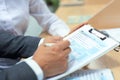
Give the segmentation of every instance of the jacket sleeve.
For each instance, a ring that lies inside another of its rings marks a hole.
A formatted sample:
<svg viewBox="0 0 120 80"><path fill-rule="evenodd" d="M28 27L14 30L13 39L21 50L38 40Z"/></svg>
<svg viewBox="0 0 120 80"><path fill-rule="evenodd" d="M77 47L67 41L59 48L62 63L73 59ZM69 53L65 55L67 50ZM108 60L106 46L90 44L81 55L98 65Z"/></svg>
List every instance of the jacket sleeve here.
<svg viewBox="0 0 120 80"><path fill-rule="evenodd" d="M27 36L16 36L8 32L2 31L0 31L0 57L8 58L12 58L15 59L19 57L23 57L24 58L32 56L34 52L37 48L40 40L40 38Z"/></svg>
<svg viewBox="0 0 120 80"><path fill-rule="evenodd" d="M0 80L37 80L37 78L35 74L31 68L24 62L23 62L19 64L17 64L14 66L13 67L1 70L0 71Z"/></svg>

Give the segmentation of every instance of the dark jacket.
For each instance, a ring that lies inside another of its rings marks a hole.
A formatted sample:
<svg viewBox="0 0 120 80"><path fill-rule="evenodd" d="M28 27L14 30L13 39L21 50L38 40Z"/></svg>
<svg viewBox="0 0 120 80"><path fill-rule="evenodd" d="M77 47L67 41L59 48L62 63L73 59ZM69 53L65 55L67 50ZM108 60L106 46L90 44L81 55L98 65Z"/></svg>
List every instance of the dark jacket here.
<svg viewBox="0 0 120 80"><path fill-rule="evenodd" d="M33 53L34 53L38 46L38 44L40 40L40 38L27 36L26 37L22 36L16 36L8 32L2 31L0 31L0 58L7 58L16 59L20 57L25 58L33 55ZM0 70L0 80L37 80L37 78L32 69L24 62L23 62L19 64L17 64L11 67L6 69Z"/></svg>

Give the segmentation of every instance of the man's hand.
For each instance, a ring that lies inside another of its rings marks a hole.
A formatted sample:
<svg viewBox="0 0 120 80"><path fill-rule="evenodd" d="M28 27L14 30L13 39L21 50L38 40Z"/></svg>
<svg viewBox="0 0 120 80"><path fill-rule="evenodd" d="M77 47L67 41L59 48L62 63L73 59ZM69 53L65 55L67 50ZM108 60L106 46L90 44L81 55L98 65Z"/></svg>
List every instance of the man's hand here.
<svg viewBox="0 0 120 80"><path fill-rule="evenodd" d="M70 45L69 41L64 41L62 40L56 43L52 46L47 47L47 46L44 45L44 43L40 45L33 56L33 58L39 65L42 69L44 73L45 77L49 77L57 75L62 73L66 71L68 67L68 61L67 63L68 59L68 56L71 50L70 51L69 45Z"/></svg>

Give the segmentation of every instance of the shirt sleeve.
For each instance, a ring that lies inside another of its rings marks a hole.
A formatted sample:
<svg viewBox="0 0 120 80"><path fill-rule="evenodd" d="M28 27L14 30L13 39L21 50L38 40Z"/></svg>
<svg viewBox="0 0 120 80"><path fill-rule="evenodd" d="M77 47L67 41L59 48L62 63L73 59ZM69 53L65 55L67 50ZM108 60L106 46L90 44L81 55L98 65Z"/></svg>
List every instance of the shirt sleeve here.
<svg viewBox="0 0 120 80"><path fill-rule="evenodd" d="M43 43L45 38L42 38L39 42L38 46L41 46L39 45Z"/></svg>
<svg viewBox="0 0 120 80"><path fill-rule="evenodd" d="M36 75L38 80L43 80L44 79L44 75L42 70L40 66L32 59L31 60L32 57L29 58L24 60L34 72Z"/></svg>
<svg viewBox="0 0 120 80"><path fill-rule="evenodd" d="M48 31L48 33L52 34L50 35L58 36L62 36L62 37L68 34L70 31L69 27L60 19L54 14L51 12L50 11L46 5L44 1L45 0L31 0L30 3L30 13L37 21L41 27L42 27L43 31Z"/></svg>
<svg viewBox="0 0 120 80"><path fill-rule="evenodd" d="M43 72L41 68L32 58L32 56L24 60L22 61L24 61L29 65L36 75L38 80L43 80L44 77ZM39 47L41 43L42 44L44 40L44 38L40 38L42 39L40 40L38 45Z"/></svg>

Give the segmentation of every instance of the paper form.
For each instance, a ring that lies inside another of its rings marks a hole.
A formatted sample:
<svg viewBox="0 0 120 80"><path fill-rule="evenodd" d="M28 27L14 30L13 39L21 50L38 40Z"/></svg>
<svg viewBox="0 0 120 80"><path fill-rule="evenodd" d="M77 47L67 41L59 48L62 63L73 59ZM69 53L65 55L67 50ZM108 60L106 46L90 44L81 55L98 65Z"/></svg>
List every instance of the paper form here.
<svg viewBox="0 0 120 80"><path fill-rule="evenodd" d="M113 74L112 73L110 69L103 69L101 70L79 70L61 79L58 80L114 80Z"/></svg>
<svg viewBox="0 0 120 80"><path fill-rule="evenodd" d="M66 37L67 38L63 38L66 40L66 39L70 41L71 52L69 56L68 65L68 70L64 73L54 77L49 78L48 80L57 80L71 73L72 73L86 65L90 62L100 57L109 51L113 49L119 45L120 44L116 41L104 35L98 31L94 29L94 28L89 25L84 25L84 26L74 32Z"/></svg>

